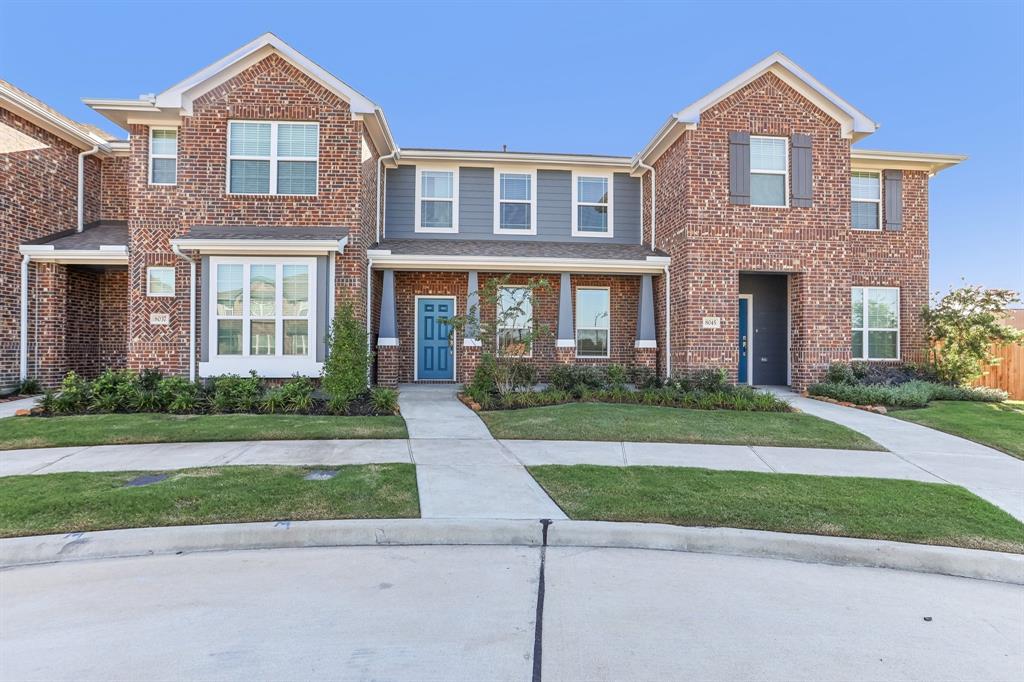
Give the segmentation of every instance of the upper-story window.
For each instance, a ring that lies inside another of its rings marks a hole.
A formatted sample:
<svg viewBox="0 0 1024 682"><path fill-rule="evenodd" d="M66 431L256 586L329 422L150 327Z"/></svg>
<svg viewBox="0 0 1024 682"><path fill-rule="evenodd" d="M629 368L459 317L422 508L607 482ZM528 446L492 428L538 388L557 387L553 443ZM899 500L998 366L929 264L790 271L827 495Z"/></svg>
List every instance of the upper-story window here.
<svg viewBox="0 0 1024 682"><path fill-rule="evenodd" d="M853 229L868 230L881 230L881 174L877 172L853 171L851 175L851 203L852 225Z"/></svg>
<svg viewBox="0 0 1024 682"><path fill-rule="evenodd" d="M150 128L149 163L149 183L156 185L176 185L177 151L177 128Z"/></svg>
<svg viewBox="0 0 1024 682"><path fill-rule="evenodd" d="M750 136L750 204L755 206L783 207L788 205L788 159L787 138L781 137Z"/></svg>
<svg viewBox="0 0 1024 682"><path fill-rule="evenodd" d="M311 195L317 194L319 125L315 123L232 121L229 125L229 146L228 192L234 194Z"/></svg>
<svg viewBox="0 0 1024 682"><path fill-rule="evenodd" d="M576 236L613 237L612 201L612 177L608 175L573 173L572 199L573 206L572 223L572 234Z"/></svg>
<svg viewBox="0 0 1024 682"><path fill-rule="evenodd" d="M536 234L536 175L531 172L511 172L495 170L496 215L494 233L499 234L521 234L532 235Z"/></svg>
<svg viewBox="0 0 1024 682"><path fill-rule="evenodd" d="M416 199L415 210L415 231L420 232L449 233L458 233L458 169L437 169L417 167Z"/></svg>

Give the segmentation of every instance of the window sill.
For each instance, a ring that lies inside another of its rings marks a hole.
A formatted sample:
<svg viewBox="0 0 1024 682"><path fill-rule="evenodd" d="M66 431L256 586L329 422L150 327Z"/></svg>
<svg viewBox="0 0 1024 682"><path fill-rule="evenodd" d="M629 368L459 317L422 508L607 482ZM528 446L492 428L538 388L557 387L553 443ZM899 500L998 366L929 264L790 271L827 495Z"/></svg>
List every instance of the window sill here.
<svg viewBox="0 0 1024 682"><path fill-rule="evenodd" d="M875 233L879 233L883 232L882 228L878 227L879 228L862 228L850 227L851 231L858 232Z"/></svg>
<svg viewBox="0 0 1024 682"><path fill-rule="evenodd" d="M574 229L571 234L571 236L576 237L612 238L614 237L614 233L610 231L606 232L595 232L579 231Z"/></svg>
<svg viewBox="0 0 1024 682"><path fill-rule="evenodd" d="M308 198L316 198L320 195L318 193L310 194L292 194L270 193L238 193L226 192L225 196L229 197L246 198L281 198L285 199Z"/></svg>
<svg viewBox="0 0 1024 682"><path fill-rule="evenodd" d="M323 364L307 356L275 356L216 356L212 360L199 363L199 374L203 377L217 376L227 374L247 375L250 370L254 370L263 378L287 378L296 373L305 376L315 377L322 374Z"/></svg>
<svg viewBox="0 0 1024 682"><path fill-rule="evenodd" d="M442 228L420 227L415 227L414 232L416 233L439 234L458 234L458 227L450 228Z"/></svg>

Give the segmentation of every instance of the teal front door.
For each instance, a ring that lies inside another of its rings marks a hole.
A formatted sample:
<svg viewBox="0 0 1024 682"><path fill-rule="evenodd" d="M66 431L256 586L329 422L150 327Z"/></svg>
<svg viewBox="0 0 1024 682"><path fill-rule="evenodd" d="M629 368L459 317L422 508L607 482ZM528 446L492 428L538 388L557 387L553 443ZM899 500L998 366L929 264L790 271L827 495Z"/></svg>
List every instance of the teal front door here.
<svg viewBox="0 0 1024 682"><path fill-rule="evenodd" d="M454 380L454 363L449 337L451 326L441 321L446 318L451 318L454 314L454 304L452 299L442 298L419 298L417 304L417 338L416 342L417 364L417 380Z"/></svg>

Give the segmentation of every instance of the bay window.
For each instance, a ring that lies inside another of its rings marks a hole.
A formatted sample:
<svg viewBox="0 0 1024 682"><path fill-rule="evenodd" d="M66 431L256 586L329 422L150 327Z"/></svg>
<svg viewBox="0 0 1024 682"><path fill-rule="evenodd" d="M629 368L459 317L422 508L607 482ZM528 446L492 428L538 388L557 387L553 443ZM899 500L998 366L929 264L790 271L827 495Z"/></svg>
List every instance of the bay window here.
<svg viewBox="0 0 1024 682"><path fill-rule="evenodd" d="M781 137L768 137L750 136L750 204L754 206L783 207L788 205L788 139Z"/></svg>
<svg viewBox="0 0 1024 682"><path fill-rule="evenodd" d="M229 162L228 177L228 192L234 194L305 195L317 194L319 124L313 123L230 121L228 137Z"/></svg>
<svg viewBox="0 0 1024 682"><path fill-rule="evenodd" d="M851 205L852 225L853 229L868 230L881 230L881 173L875 172L853 171L851 175Z"/></svg>
<svg viewBox="0 0 1024 682"><path fill-rule="evenodd" d="M853 287L852 292L852 355L853 359L872 360L892 360L899 359L900 289L891 287Z"/></svg>
<svg viewBox="0 0 1024 682"><path fill-rule="evenodd" d="M211 275L210 357L211 373L244 372L254 369L263 373L288 376L295 371L306 372L314 370L316 329L315 300L316 262L315 258L262 258L216 257L210 259ZM271 361L273 365L261 364L260 359Z"/></svg>
<svg viewBox="0 0 1024 682"><path fill-rule="evenodd" d="M586 357L605 358L609 357L610 341L610 292L609 288L579 287L576 291L575 319L576 323L576 357Z"/></svg>

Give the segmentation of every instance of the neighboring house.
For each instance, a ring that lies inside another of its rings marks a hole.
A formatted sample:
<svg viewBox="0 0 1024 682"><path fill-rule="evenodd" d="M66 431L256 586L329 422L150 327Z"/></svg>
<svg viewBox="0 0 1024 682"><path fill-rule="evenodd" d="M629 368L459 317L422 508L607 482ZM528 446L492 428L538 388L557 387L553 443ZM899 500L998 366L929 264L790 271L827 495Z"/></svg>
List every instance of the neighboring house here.
<svg viewBox="0 0 1024 682"><path fill-rule="evenodd" d="M449 339L443 317L467 311L483 278L510 273L513 286L537 274L551 283L535 294L531 313L501 334L512 341L522 328L544 322L554 337L537 342L530 356L543 375L558 363L646 365L663 374L722 366L740 383L808 385L835 359L911 360L927 349L918 315L928 293L928 178L965 157L852 149L850 145L876 130L875 123L778 52L671 117L641 152L631 157L399 148L379 107L269 33L161 93L134 100L87 99L87 104L130 133L128 142L107 139L20 93L20 105L3 94L0 140L19 134L34 151L3 148L4 233L3 383L28 375L52 384L69 368L93 375L103 367L149 368L198 377L254 370L267 377L320 373L332 311L344 301L368 322L377 382L466 381L483 351L475 338ZM76 231L77 156L96 147L85 162L83 228ZM25 316L17 314L22 256L28 273Z"/></svg>

